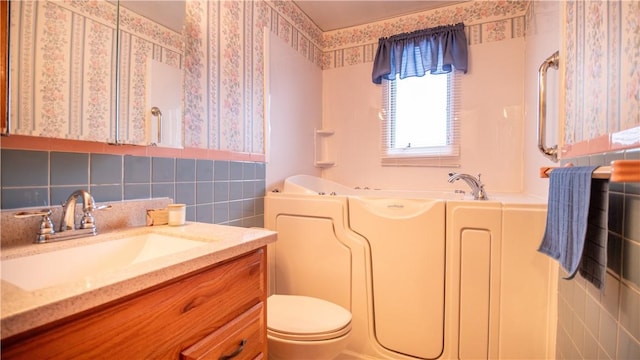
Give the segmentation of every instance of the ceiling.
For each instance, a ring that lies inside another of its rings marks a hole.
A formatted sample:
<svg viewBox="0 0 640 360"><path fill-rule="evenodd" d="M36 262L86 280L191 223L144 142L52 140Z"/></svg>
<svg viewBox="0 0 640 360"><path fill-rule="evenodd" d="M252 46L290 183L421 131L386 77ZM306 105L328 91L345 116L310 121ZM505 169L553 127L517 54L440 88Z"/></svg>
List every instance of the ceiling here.
<svg viewBox="0 0 640 360"><path fill-rule="evenodd" d="M390 0L298 0L294 3L324 32L361 25L391 18L434 9L459 3L466 1L417 0L409 1L400 0L396 1Z"/></svg>
<svg viewBox="0 0 640 360"><path fill-rule="evenodd" d="M294 0L295 4L324 32L366 24L391 18L434 9L459 3L466 2L461 0L450 0L446 1L434 0L342 0ZM160 1L138 0L120 0L120 5L162 24L178 32L182 31L184 15L184 0L164 0Z"/></svg>
<svg viewBox="0 0 640 360"><path fill-rule="evenodd" d="M185 0L164 0L160 1L138 0L120 0L119 5L125 7L130 10L148 18L155 22L159 23L181 34L184 22L185 12Z"/></svg>

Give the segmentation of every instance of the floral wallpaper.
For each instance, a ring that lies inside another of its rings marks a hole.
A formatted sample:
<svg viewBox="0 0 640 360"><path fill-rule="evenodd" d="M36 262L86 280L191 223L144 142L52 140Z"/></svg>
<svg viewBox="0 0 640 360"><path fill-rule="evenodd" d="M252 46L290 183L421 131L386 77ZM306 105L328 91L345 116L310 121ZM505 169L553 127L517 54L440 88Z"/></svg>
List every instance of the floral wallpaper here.
<svg viewBox="0 0 640 360"><path fill-rule="evenodd" d="M309 60L320 67L322 63L323 32L291 1L272 1L266 0L271 14L269 17L270 21L270 30L277 35Z"/></svg>
<svg viewBox="0 0 640 360"><path fill-rule="evenodd" d="M291 1L267 1L271 11L270 21L271 25L270 30L275 33L292 47L320 67L326 69L372 62L380 37L436 26L464 22L466 26L467 36L471 45L520 37L524 36L526 1L475 1L373 23L323 33Z"/></svg>
<svg viewBox="0 0 640 360"><path fill-rule="evenodd" d="M264 51L263 38L264 28L269 26L269 14L264 1L220 1L194 0L186 3L185 35L185 66L184 70L185 93L184 109L185 135L185 147L205 148L250 153L263 153L264 100Z"/></svg>
<svg viewBox="0 0 640 360"><path fill-rule="evenodd" d="M405 31L463 21L468 25L467 30L471 45L524 36L524 21L525 1L478 1L337 31L324 33L291 1L266 0L245 2L193 0L187 3L185 50L185 146L252 153L263 153L264 121L264 62L263 33L265 29L276 34L304 57L324 70L372 61L379 37Z"/></svg>
<svg viewBox="0 0 640 360"><path fill-rule="evenodd" d="M65 1L12 1L10 9L10 30L11 111L12 132L16 134L105 142L115 141L117 44L117 7L112 3L104 1ZM182 35L150 21L121 7L119 16L121 41L120 68L120 141L134 144L145 144L146 90L146 60L152 58L180 68L183 62Z"/></svg>
<svg viewBox="0 0 640 360"><path fill-rule="evenodd" d="M10 22L10 48L11 104L12 131L17 134L77 139L81 138L104 141L109 138L108 128L114 115L108 106L103 106L104 99L113 98L111 85L113 78L110 62L114 55L116 9L113 5L99 4L83 7L78 11L87 10L87 16L82 16L77 12L65 7L66 3L20 1L11 3ZM89 49L100 55L85 61L83 55Z"/></svg>
<svg viewBox="0 0 640 360"><path fill-rule="evenodd" d="M185 146L250 153L264 153L264 31L271 31L277 34L310 61L320 66L322 62L321 40L323 34L303 12L291 1L221 1L193 0L187 2L185 33L185 66L184 70L185 92Z"/></svg>
<svg viewBox="0 0 640 360"><path fill-rule="evenodd" d="M470 45L504 40L524 36L526 1L473 1L433 10L350 28L323 33L322 43L323 55L322 68L327 69L373 61L379 38L405 32L409 32L425 28L464 22L468 40Z"/></svg>
<svg viewBox="0 0 640 360"><path fill-rule="evenodd" d="M640 1L601 0L599 1L569 1L565 3L566 23L564 52L565 70L564 76L565 86L565 120L563 129L565 146L594 140L622 131L640 127Z"/></svg>
<svg viewBox="0 0 640 360"><path fill-rule="evenodd" d="M12 120L17 134L100 141L113 141L115 128L115 70L120 60L119 138L129 143L144 144L146 107L144 103L146 60L152 58L183 69L184 83L184 146L188 147L260 154L264 153L264 31L274 32L309 61L324 69L372 62L378 38L400 32L463 21L466 25L470 45L524 36L524 1L476 1L351 28L324 33L291 1L262 0L256 1L221 1L191 0L186 2L184 37L130 12L120 13L121 58L116 60L116 10L112 3L92 0L78 1L17 1L11 12L12 38L12 64L12 78L20 80L12 82ZM100 55L96 57L82 57L89 50ZM37 68L37 73L21 70Z"/></svg>

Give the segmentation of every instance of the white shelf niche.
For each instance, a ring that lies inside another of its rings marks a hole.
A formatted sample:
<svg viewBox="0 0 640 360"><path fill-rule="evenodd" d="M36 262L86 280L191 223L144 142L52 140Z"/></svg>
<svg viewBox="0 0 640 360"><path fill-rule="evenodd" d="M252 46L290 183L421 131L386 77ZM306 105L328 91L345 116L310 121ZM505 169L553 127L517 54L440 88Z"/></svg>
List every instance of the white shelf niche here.
<svg viewBox="0 0 640 360"><path fill-rule="evenodd" d="M316 167L325 168L335 166L335 157L333 153L331 153L331 137L334 135L335 131L331 129L315 129L314 143L314 159L315 163L314 163Z"/></svg>

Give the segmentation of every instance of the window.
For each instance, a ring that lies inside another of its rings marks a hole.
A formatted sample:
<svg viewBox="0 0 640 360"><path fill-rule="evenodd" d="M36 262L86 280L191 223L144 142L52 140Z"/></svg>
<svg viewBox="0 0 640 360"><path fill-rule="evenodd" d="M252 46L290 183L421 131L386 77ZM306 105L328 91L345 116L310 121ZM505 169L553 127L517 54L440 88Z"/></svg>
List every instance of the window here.
<svg viewBox="0 0 640 360"><path fill-rule="evenodd" d="M420 77L411 77L389 81L385 80L383 87L383 112L381 133L382 137L382 165L413 166L449 166L456 165L459 154L459 130L457 108L458 91L456 86L457 78L456 71L447 74L437 75L427 75Z"/></svg>

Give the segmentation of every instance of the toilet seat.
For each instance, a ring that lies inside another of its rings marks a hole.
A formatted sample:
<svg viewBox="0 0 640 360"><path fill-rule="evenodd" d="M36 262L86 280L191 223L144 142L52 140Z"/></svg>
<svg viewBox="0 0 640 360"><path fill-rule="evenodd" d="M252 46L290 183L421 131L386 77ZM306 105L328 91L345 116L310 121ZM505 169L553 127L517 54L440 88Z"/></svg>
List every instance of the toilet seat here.
<svg viewBox="0 0 640 360"><path fill-rule="evenodd" d="M351 313L339 305L317 298L293 295L271 295L267 300L267 330L269 335L288 340L311 341L328 340L343 336L351 331Z"/></svg>

